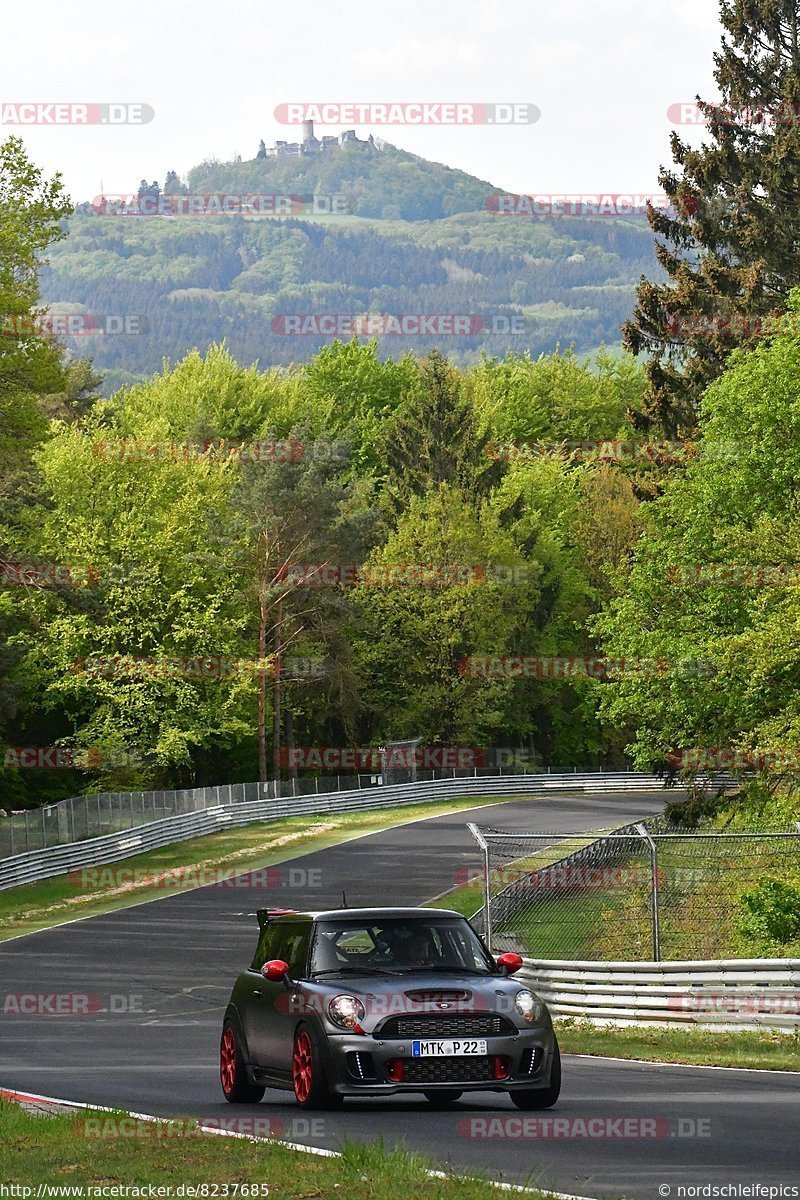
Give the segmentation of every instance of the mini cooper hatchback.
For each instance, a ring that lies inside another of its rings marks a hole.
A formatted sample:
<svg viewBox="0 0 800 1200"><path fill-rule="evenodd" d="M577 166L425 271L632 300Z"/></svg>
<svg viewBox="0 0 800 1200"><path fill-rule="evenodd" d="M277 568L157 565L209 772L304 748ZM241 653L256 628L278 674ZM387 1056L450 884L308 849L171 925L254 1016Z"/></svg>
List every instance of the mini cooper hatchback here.
<svg viewBox="0 0 800 1200"><path fill-rule="evenodd" d="M237 978L224 1018L220 1058L221 1089L230 1103L258 1103L268 1087L291 1090L304 1108L332 1108L348 1096L386 1096L398 1093L421 1093L433 1104L448 1105L470 1090L506 1092L519 1109L546 1109L558 1101L561 1072L559 1050L548 1011L537 995L511 976L523 965L518 954L504 953L495 960L464 917L447 909L379 908L303 913L281 910L259 910L260 938L251 966Z"/></svg>

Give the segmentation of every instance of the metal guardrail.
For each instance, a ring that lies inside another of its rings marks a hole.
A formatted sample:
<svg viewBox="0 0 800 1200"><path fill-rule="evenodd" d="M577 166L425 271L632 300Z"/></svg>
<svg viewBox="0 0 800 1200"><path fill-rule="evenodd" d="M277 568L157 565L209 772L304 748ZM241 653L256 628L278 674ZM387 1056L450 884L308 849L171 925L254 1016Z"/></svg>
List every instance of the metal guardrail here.
<svg viewBox="0 0 800 1200"><path fill-rule="evenodd" d="M626 1025L647 1023L716 1028L754 1028L787 1029L800 1028L800 959L702 960L679 962L575 962L526 959L517 977L525 981L547 1004L553 1017L587 1019L598 1024Z"/></svg>
<svg viewBox="0 0 800 1200"><path fill-rule="evenodd" d="M359 811L452 798L488 797L554 790L595 792L662 788L664 781L655 776L629 772L568 774L478 775L299 796L217 804L198 811L174 815L112 833L17 854L0 859L0 890L86 867L106 864L231 826L295 816Z"/></svg>

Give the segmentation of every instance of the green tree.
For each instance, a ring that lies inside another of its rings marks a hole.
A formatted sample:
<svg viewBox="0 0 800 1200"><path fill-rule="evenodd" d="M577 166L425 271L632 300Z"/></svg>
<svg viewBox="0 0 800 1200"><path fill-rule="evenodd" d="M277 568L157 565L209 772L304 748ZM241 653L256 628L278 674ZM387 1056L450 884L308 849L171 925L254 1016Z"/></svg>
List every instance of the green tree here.
<svg viewBox="0 0 800 1200"><path fill-rule="evenodd" d="M708 123L709 141L693 150L674 132L671 139L673 168L662 169L659 182L670 202L670 210L648 209L649 221L656 235L656 255L669 280L664 283L641 279L634 316L623 326L623 341L634 354L646 353L649 390L645 420L662 428L669 437L692 433L696 430L699 398L707 384L721 372L732 347L753 343L761 335L761 323L748 319L782 309L790 288L800 283L800 221L796 201L800 180L800 10L795 0L721 0L720 17L725 34L714 72L722 97L720 106L699 102Z"/></svg>
<svg viewBox="0 0 800 1200"><path fill-rule="evenodd" d="M479 433L471 401L465 394L460 373L444 359L439 351L434 350L420 363L418 384L411 388L403 403L383 425L380 434L380 445L386 465L384 497L395 515L407 508L412 499L446 484L468 495L477 496L488 476L491 466L484 449L489 438Z"/></svg>
<svg viewBox="0 0 800 1200"><path fill-rule="evenodd" d="M379 739L423 736L428 744L482 746L502 727L504 683L471 676L462 666L468 656L507 652L513 632L538 594L538 580L526 574L515 587L512 567L522 565L512 541L488 507L480 515L458 490L443 483L423 496L413 496L384 545L366 563L374 572L356 592L361 617L354 652L364 680L364 699L373 711L373 736ZM440 583L388 582L393 566L398 573L421 566L428 567Z"/></svg>
<svg viewBox="0 0 800 1200"><path fill-rule="evenodd" d="M257 732L259 779L268 779L267 718L269 707L268 684L272 678L272 768L275 779L281 778L281 742L286 713L293 715L292 695L308 690L308 684L294 679L282 666L286 654L327 656L328 670L322 686L353 704L357 702L346 654L338 629L348 605L341 588L307 584L317 568L360 562L372 538L373 525L368 488L341 480L345 464L333 443L312 442L303 428L292 433L292 443L307 450L298 461L244 464L231 498L230 539L226 559L241 580L241 594L251 613L249 624L259 660L272 663L271 670L259 672Z"/></svg>
<svg viewBox="0 0 800 1200"><path fill-rule="evenodd" d="M28 558L21 524L26 510L38 503L38 482L32 456L46 434L46 410L42 403L43 394L62 389L64 378L60 348L42 333L35 320L40 310L39 271L47 247L65 235L60 222L72 211L58 174L49 181L28 157L21 139L11 136L0 144L0 563ZM24 625L16 589L0 588L0 734L5 734L17 714L19 698L18 647Z"/></svg>
<svg viewBox="0 0 800 1200"><path fill-rule="evenodd" d="M604 691L606 717L615 725L634 728L631 747L640 765L662 764L673 750L737 749L766 755L792 775L799 774L797 748L800 743L800 605L795 585L800 555L800 406L800 336L797 331L800 294L792 293L792 311L778 335L749 352L737 352L726 372L708 388L699 410L704 431L697 459L689 464L684 475L668 484L662 498L647 506L644 534L636 546L629 584L600 620L609 654L663 661L669 666L665 676L626 677Z"/></svg>

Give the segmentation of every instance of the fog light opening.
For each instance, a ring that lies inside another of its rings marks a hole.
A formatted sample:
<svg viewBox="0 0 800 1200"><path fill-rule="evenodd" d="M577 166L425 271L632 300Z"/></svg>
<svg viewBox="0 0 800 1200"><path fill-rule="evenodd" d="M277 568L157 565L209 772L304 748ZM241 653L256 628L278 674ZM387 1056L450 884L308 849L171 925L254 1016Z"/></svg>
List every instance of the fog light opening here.
<svg viewBox="0 0 800 1200"><path fill-rule="evenodd" d="M505 1079L509 1077L511 1065L511 1059L506 1056L494 1056L493 1061L493 1077L498 1080Z"/></svg>
<svg viewBox="0 0 800 1200"><path fill-rule="evenodd" d="M403 1082L404 1078L404 1059L396 1059L388 1061L387 1068L387 1078L390 1082L397 1083Z"/></svg>

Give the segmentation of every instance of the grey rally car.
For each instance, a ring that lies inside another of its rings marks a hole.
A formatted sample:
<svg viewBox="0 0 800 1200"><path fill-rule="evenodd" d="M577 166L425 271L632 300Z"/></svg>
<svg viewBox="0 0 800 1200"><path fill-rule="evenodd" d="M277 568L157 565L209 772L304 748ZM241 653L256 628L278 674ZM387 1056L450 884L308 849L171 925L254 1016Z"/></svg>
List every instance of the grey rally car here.
<svg viewBox="0 0 800 1200"><path fill-rule="evenodd" d="M507 953L494 960L465 917L440 909L380 908L304 913L281 910L259 910L260 937L251 967L238 977L225 1014L220 1051L220 1076L224 1095L230 1103L258 1103L267 1087L293 1090L301 1107L330 1109L347 1096L377 1096L420 1091L433 1103L450 1104L467 1091L506 1091L519 1109L545 1109L556 1103L560 1089L560 1056L549 1013L540 998L511 976L523 964L519 955Z"/></svg>

